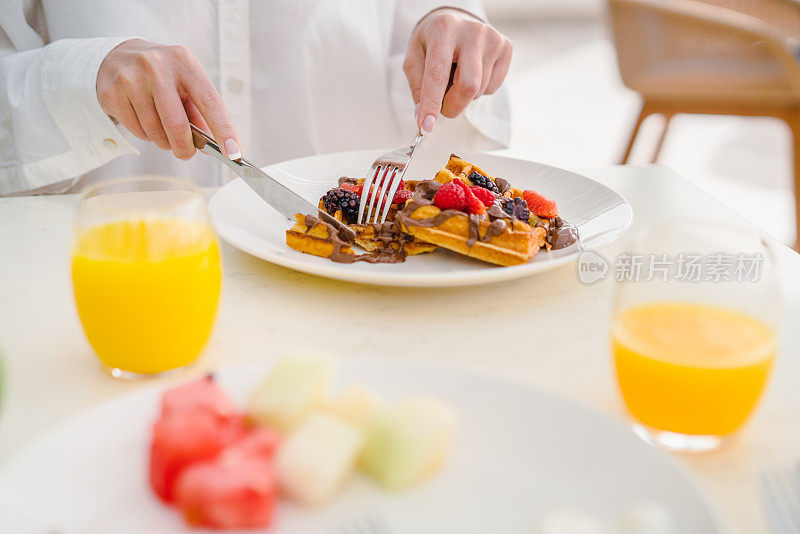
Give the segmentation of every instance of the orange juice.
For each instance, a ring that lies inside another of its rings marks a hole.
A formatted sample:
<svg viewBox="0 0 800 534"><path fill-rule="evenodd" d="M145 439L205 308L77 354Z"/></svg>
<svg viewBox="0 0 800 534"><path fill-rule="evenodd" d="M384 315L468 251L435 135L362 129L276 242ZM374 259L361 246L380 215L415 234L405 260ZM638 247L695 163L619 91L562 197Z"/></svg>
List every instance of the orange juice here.
<svg viewBox="0 0 800 534"><path fill-rule="evenodd" d="M719 307L687 303L664 303L632 306L618 314L612 329L612 344L617 377L622 396L632 416L648 427L684 434L723 436L732 433L742 426L755 407L765 387L776 353L775 336L773 330L761 321L742 313Z"/></svg>
<svg viewBox="0 0 800 534"><path fill-rule="evenodd" d="M220 293L221 277L219 250L214 235L207 225L194 221L165 217L114 222L92 227L78 234L73 248L72 277L77 310L88 340L102 362L110 368L136 373L149 374L176 368L192 363L199 355L210 335L215 317Z"/></svg>

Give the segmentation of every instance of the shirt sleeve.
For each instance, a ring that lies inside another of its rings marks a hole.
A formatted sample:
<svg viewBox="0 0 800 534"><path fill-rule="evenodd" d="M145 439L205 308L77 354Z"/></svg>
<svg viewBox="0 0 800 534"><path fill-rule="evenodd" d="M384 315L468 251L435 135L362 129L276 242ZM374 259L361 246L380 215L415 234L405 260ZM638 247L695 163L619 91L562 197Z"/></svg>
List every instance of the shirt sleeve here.
<svg viewBox="0 0 800 534"><path fill-rule="evenodd" d="M73 39L62 39L43 46L20 50L14 45L10 31L0 28L0 196L43 188L48 185L78 177L119 156L138 152L128 141L112 120L103 111L96 95L96 79L102 61L112 49L133 37Z"/></svg>

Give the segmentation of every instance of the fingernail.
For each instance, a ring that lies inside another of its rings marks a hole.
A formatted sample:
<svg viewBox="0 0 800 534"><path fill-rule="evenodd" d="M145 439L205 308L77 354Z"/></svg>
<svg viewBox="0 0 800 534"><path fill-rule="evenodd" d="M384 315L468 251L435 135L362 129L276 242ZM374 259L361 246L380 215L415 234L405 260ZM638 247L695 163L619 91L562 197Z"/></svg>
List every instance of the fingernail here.
<svg viewBox="0 0 800 534"><path fill-rule="evenodd" d="M433 114L428 114L424 119L422 123L421 130L422 135L428 135L432 133L435 126L436 118Z"/></svg>
<svg viewBox="0 0 800 534"><path fill-rule="evenodd" d="M234 138L230 138L224 141L224 146L227 157L232 160L241 159L242 155L239 146L237 142Z"/></svg>

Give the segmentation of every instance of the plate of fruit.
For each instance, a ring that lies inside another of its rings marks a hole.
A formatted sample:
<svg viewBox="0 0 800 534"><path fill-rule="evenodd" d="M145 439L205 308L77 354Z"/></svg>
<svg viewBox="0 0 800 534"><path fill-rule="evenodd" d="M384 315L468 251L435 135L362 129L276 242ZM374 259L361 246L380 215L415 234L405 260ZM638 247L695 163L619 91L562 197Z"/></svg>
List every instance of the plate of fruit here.
<svg viewBox="0 0 800 534"><path fill-rule="evenodd" d="M694 485L669 457L639 441L624 424L570 402L521 384L456 369L409 362L349 358L338 363L321 355L291 354L263 366L229 367L214 374L148 387L98 407L64 423L7 464L1 476L18 502L27 504L54 533L192 533L199 529L316 534L355 532L440 534L444 532L473 533L567 533L569 525L586 521L561 511L568 509L609 524L624 516L627 526L612 532L719 533L715 518Z"/></svg>
<svg viewBox="0 0 800 534"><path fill-rule="evenodd" d="M276 164L267 169L270 174L354 231L350 236L318 218L318 213L299 213L289 222L239 179L220 188L209 201L209 212L221 237L232 245L261 259L303 272L355 282L395 286L448 286L476 284L506 280L534 274L575 260L582 250L599 248L617 239L633 221L630 203L612 189L579 174L528 161L483 153L441 154L435 151L419 153L412 161L397 188L376 199L388 175L378 172L367 181L362 175L375 155L371 150L314 156ZM364 194L387 219L382 223L359 221L359 202Z"/></svg>

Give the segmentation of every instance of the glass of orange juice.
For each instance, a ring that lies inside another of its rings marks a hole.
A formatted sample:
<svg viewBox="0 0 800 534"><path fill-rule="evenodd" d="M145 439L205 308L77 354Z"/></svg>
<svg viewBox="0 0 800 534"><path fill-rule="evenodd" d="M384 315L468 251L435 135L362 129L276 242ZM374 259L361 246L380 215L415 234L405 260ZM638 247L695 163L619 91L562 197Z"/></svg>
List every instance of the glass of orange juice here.
<svg viewBox="0 0 800 534"><path fill-rule="evenodd" d="M221 285L221 263L217 240L208 218L202 193L193 183L174 178L157 176L143 176L100 183L86 191L79 204L72 247L72 281L77 311L89 342L107 371L116 378L137 378L155 375L187 366L196 361L209 339L216 315Z"/></svg>
<svg viewBox="0 0 800 534"><path fill-rule="evenodd" d="M614 310L611 331L611 348L618 386L637 434L650 443L674 451L696 452L715 449L744 425L754 410L766 386L776 355L780 304L775 270L769 248L759 234L748 228L731 227L697 221L653 225L643 229L630 240L628 249L616 258Z"/></svg>

